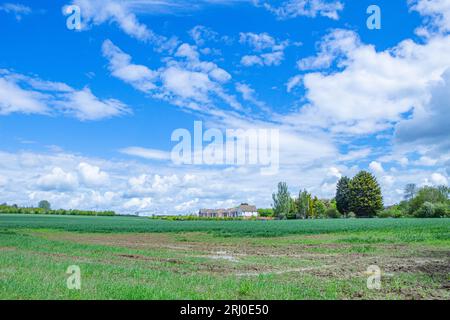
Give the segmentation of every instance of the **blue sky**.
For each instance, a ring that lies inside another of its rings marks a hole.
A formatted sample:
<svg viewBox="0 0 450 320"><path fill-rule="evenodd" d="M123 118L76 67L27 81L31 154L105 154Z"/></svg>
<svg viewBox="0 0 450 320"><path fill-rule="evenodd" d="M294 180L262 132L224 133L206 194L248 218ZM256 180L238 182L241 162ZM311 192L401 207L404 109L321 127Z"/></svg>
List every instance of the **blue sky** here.
<svg viewBox="0 0 450 320"><path fill-rule="evenodd" d="M272 193L278 181L287 181L293 194L304 187L321 197L333 197L336 181L343 175L352 175L362 169L372 171L380 180L387 205L400 200L405 183L430 184L448 184L450 165L448 117L449 113L450 63L450 0L402 0L391 1L299 0L271 1L262 0L141 1L0 1L0 201L30 205L47 198L57 207L77 207L89 209L114 209L121 212L189 213L204 207L229 207L247 201L262 207L270 206ZM167 157L174 145L170 137L178 127L193 131L194 121L203 121L205 127L221 129L274 128L280 130L280 168L276 175L262 176L255 166L174 165ZM64 13L66 5L77 5L81 11L82 30L68 30ZM369 30L366 24L368 5L377 4L381 10L381 30Z"/></svg>

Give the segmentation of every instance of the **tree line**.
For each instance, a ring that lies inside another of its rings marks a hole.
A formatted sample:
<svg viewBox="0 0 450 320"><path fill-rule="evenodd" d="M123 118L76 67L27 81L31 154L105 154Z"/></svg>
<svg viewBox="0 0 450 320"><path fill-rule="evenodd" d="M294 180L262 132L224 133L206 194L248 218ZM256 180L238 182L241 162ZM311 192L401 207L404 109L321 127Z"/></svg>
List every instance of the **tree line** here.
<svg viewBox="0 0 450 320"><path fill-rule="evenodd" d="M405 186L404 193L404 200L397 204L387 208L378 215L381 217L388 217L397 218L406 217L431 218L450 217L450 202L449 198L450 192L450 188L446 186L428 186L418 187L414 184L409 184Z"/></svg>
<svg viewBox="0 0 450 320"><path fill-rule="evenodd" d="M69 215L92 216L114 216L117 214L113 211L99 211L77 210L71 210L59 209L55 210L51 209L51 204L47 200L43 200L39 202L38 207L20 207L15 204L11 205L5 204L7 203L0 204L0 214L32 214L55 215Z"/></svg>
<svg viewBox="0 0 450 320"><path fill-rule="evenodd" d="M273 217L280 219L304 219L354 217L367 218L378 217L385 218L390 217L394 218L407 217L450 217L450 211L449 188L444 186L435 187L427 186L419 188L412 184L405 186L405 199L399 204L384 208L383 197L379 183L374 175L366 171L361 171L352 178L342 177L337 184L335 197L331 199L319 199L306 190L300 190L298 197L292 197L285 182L280 182L276 193L272 197L273 203L271 209L259 209L260 216Z"/></svg>

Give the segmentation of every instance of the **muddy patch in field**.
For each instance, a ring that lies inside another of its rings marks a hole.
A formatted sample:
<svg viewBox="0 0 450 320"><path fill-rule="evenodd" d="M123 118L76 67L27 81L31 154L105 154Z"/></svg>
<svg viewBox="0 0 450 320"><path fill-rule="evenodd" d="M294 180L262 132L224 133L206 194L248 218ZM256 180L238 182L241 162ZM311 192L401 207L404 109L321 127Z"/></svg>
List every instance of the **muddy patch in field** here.
<svg viewBox="0 0 450 320"><path fill-rule="evenodd" d="M132 260L151 261L155 261L165 263L178 264L182 264L185 262L179 259L169 258L152 257L136 254L117 254L116 256L120 258L130 259Z"/></svg>
<svg viewBox="0 0 450 320"><path fill-rule="evenodd" d="M391 272L395 272L418 273L416 272L424 273L430 275L450 275L450 260L430 258L428 259L423 258L419 259L405 259L394 261L386 261L384 265L385 269Z"/></svg>
<svg viewBox="0 0 450 320"><path fill-rule="evenodd" d="M139 252L114 255L112 261L148 261L149 267L163 270L168 268L175 273L202 272L224 275L253 276L268 274L303 273L323 278L350 279L356 277L364 277L364 273L370 265L378 265L384 274L421 273L441 278L450 273L450 250L433 250L423 247L412 247L402 244L379 243L374 245L362 243L337 243L309 244L303 242L322 239L323 235L283 237L284 241L268 243L266 239L249 239L222 241L198 233L186 234L106 234L51 233L45 235L46 238L57 241L68 241L85 244L92 244L140 250L168 250L163 252L165 257L158 257L143 255ZM274 258L284 259L286 263L274 261Z"/></svg>
<svg viewBox="0 0 450 320"><path fill-rule="evenodd" d="M164 234L92 234L70 233L52 233L44 235L46 239L60 241L68 241L83 244L90 244L120 247L140 249L141 248L152 248L159 247L163 244L173 242L169 236Z"/></svg>
<svg viewBox="0 0 450 320"><path fill-rule="evenodd" d="M228 252L224 251L219 251L215 253L215 254L207 256L209 259L218 260L223 260L231 262L238 262L239 260L239 259L232 255L226 253Z"/></svg>
<svg viewBox="0 0 450 320"><path fill-rule="evenodd" d="M18 250L14 247L0 247L0 251L7 252L15 251Z"/></svg>

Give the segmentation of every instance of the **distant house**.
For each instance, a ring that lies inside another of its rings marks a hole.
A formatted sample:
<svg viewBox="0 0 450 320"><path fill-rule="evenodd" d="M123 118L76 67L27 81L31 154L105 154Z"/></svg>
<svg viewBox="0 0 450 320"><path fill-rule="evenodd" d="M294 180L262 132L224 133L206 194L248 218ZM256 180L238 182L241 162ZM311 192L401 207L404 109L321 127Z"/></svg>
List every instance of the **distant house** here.
<svg viewBox="0 0 450 320"><path fill-rule="evenodd" d="M248 218L257 217L258 215L256 206L250 205L246 203L242 203L241 205L235 208L225 209L201 209L199 212L199 217L214 218Z"/></svg>

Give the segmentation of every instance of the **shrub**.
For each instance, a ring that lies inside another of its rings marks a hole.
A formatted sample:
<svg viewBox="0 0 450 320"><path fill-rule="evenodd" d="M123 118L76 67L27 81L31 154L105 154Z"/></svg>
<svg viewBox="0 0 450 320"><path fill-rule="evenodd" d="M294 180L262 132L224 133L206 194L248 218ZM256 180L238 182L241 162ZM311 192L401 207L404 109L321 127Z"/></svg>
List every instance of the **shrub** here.
<svg viewBox="0 0 450 320"><path fill-rule="evenodd" d="M356 214L354 212L350 212L347 214L347 218L352 218L350 219L356 218Z"/></svg>
<svg viewBox="0 0 450 320"><path fill-rule="evenodd" d="M430 202L426 202L422 204L422 205L416 212L415 210L414 216L421 218L431 218L435 217L435 212L436 208L434 204Z"/></svg>
<svg viewBox="0 0 450 320"><path fill-rule="evenodd" d="M268 209L258 209L258 212L261 217L273 217L274 215L274 210L270 208Z"/></svg>
<svg viewBox="0 0 450 320"><path fill-rule="evenodd" d="M401 209L397 208L393 207L395 208L390 208L382 211L377 214L378 217L381 218L400 218L405 217L405 215L403 211Z"/></svg>
<svg viewBox="0 0 450 320"><path fill-rule="evenodd" d="M444 218L445 217L450 217L450 205L446 203L439 203L435 204L435 213L434 213L436 217Z"/></svg>
<svg viewBox="0 0 450 320"><path fill-rule="evenodd" d="M341 213L335 208L330 208L325 211L325 216L329 218L335 219L337 218L341 218Z"/></svg>
<svg viewBox="0 0 450 320"><path fill-rule="evenodd" d="M444 187L437 187L425 186L419 190L414 198L410 201L409 206L410 213L414 213L420 210L426 202L434 204L439 203L444 203L448 201L448 189Z"/></svg>

